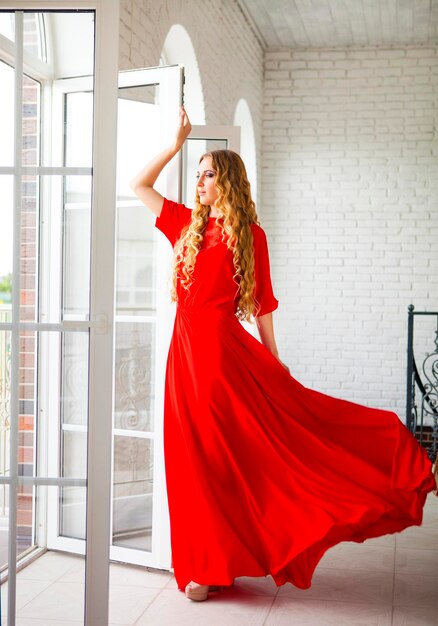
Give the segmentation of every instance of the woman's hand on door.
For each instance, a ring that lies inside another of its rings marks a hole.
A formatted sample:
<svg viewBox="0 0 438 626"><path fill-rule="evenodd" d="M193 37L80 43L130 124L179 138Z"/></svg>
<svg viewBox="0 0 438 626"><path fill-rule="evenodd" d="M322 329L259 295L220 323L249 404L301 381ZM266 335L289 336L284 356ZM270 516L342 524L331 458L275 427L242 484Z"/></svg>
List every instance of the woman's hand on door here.
<svg viewBox="0 0 438 626"><path fill-rule="evenodd" d="M178 124L176 132L175 143L175 148L178 152L181 148L191 131L192 127L186 111L183 105L180 108Z"/></svg>

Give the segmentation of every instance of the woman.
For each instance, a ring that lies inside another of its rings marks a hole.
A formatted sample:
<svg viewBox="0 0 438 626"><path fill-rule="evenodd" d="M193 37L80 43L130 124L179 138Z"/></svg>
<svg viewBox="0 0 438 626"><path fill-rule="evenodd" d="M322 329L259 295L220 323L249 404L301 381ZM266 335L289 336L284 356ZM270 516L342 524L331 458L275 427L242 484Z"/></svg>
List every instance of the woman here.
<svg viewBox="0 0 438 626"><path fill-rule="evenodd" d="M155 226L163 232L174 247L172 298L178 304L166 368L164 446L174 574L179 588L192 600L205 600L214 586L232 585L235 577L271 575L278 587L288 581L302 589L310 587L313 571L326 550L342 541L357 541L399 531L422 522L422 512L427 493L436 487L427 454L393 412L366 407L308 389L294 379L280 359L274 336L272 314L279 304L272 289L266 236L259 223L242 160L232 151L211 151L200 158L194 210L162 197L153 187L162 169L181 148L192 127L182 106L174 144L159 154L130 183L137 196L157 216ZM245 330L239 320L251 320L256 320L261 342Z"/></svg>

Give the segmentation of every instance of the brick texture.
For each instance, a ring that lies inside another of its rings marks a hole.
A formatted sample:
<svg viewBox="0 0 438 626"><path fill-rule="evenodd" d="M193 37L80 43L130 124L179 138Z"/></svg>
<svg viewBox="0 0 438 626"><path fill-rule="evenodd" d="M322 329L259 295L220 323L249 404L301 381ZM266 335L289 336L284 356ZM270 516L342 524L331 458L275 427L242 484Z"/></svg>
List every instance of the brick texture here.
<svg viewBox="0 0 438 626"><path fill-rule="evenodd" d="M438 254L436 245L438 213L434 204L438 183L436 128L437 120L438 53L436 47L316 49L270 49L265 52L235 0L212 2L158 0L121 0L120 69L159 65L165 37L174 24L181 24L190 36L199 66L207 124L232 124L237 101L245 97L252 113L256 136L258 171L258 209L269 240L274 290L281 303L275 315L276 338L281 357L303 384L329 394L372 406L393 409L404 419L406 384L406 329L408 304L413 303L417 310L438 310ZM416 332L416 347L420 356L434 349L432 320L423 320Z"/></svg>
<svg viewBox="0 0 438 626"><path fill-rule="evenodd" d="M404 419L407 307L412 302L418 310L438 310L438 252L436 241L438 230L438 213L435 202L438 182L438 145L436 139L437 114L438 58L436 46L427 48L369 49L267 50L265 58L263 142L263 204L272 260L273 283L280 305L276 319L277 337L281 355L302 384L329 394L372 406L394 409ZM421 356L433 350L433 328L428 326L417 331L416 343Z"/></svg>

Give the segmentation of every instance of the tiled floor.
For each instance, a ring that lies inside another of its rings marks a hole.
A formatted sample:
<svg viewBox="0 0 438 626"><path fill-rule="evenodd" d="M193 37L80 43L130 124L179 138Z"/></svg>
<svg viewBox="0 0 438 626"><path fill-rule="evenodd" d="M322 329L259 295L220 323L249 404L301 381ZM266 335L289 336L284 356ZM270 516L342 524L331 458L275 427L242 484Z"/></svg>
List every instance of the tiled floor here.
<svg viewBox="0 0 438 626"><path fill-rule="evenodd" d="M234 588L211 594L207 602L196 603L188 600L177 588L173 577L169 572L111 564L110 624L114 625L161 626L436 626L438 622L438 499L430 493L426 506L423 526L410 528L401 533L370 540L362 544L342 543L327 552L316 569L311 589L302 591L289 584L277 588L271 578L237 577ZM51 551L18 574L17 601L17 626L71 626L82 622L83 602L83 559ZM3 608L6 593L3 588Z"/></svg>

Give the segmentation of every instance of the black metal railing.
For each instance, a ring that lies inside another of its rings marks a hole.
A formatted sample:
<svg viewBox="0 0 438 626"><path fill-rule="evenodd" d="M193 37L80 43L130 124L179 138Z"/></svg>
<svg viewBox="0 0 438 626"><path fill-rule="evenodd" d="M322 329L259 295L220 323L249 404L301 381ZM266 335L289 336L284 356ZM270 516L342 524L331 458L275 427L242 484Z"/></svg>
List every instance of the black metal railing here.
<svg viewBox="0 0 438 626"><path fill-rule="evenodd" d="M408 305L408 335L407 358L407 392L406 415L406 425L426 449L431 460L435 460L438 449L438 312L420 312L414 311L414 305ZM414 321L416 316L435 316L436 322L435 337L432 341L435 347L432 352L428 352L418 368L414 352Z"/></svg>

